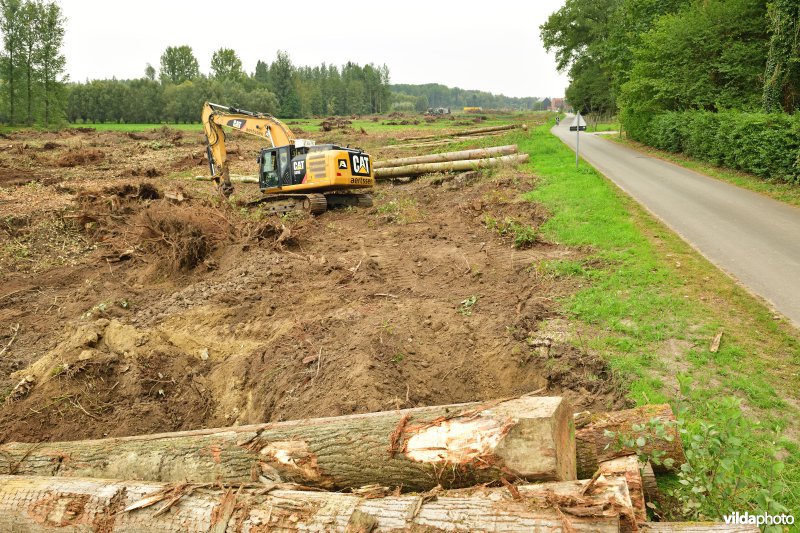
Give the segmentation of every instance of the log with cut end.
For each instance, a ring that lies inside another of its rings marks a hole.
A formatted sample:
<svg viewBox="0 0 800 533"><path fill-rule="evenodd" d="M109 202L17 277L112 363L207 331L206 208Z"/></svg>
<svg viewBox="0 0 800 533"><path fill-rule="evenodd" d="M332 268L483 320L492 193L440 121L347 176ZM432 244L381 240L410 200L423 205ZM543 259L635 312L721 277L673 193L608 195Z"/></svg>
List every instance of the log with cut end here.
<svg viewBox="0 0 800 533"><path fill-rule="evenodd" d="M204 486L147 482L29 476L0 476L0 530L37 532L54 530L119 532L134 531L184 532L235 531L402 531L411 529L433 531L507 531L511 532L556 531L619 532L621 517L632 513L625 478L612 476L598 479L584 496L582 491L588 480L423 493L371 498L365 498L352 494L303 491L253 485L222 488L208 484Z"/></svg>
<svg viewBox="0 0 800 533"><path fill-rule="evenodd" d="M373 169L405 166L419 164L490 158L496 156L507 155L517 153L518 149L517 145L507 145L487 148L449 152L412 157L383 160L376 161L373 165Z"/></svg>
<svg viewBox="0 0 800 533"><path fill-rule="evenodd" d="M527 125L523 124L511 124L513 125L492 126L459 131L448 133L440 133L422 136L404 138L403 141L417 141L440 138L446 136L469 136L490 133L501 132L520 128L527 131Z"/></svg>
<svg viewBox="0 0 800 533"><path fill-rule="evenodd" d="M635 454L616 458L600 463L598 472L606 476L621 476L626 480L633 510L633 520L623 520L622 530L627 531L636 531L636 523L646 521L647 517L644 491L643 490L643 479L641 473L641 466L638 458Z"/></svg>
<svg viewBox="0 0 800 533"><path fill-rule="evenodd" d="M510 400L431 407L328 418L98 440L33 444L10 443L0 446L0 473L130 479L176 482L189 481L202 482L220 480L229 483L253 482L262 477L330 489L347 489L373 484L400 486L405 490L427 490L439 484L445 487L463 487L495 481L502 477L536 480L575 480L575 453L571 407L559 397L523 397Z"/></svg>
<svg viewBox="0 0 800 533"><path fill-rule="evenodd" d="M600 462L634 453L641 453L650 456L657 450L665 454L660 458L662 465L652 464L656 472L675 471L686 461L679 433L671 407L667 404L643 406L627 410L594 414L580 413L576 423L577 472L579 478L591 477L597 469ZM631 437L635 440L640 437L645 439L645 446L630 448L620 445L620 438ZM655 425L662 427L666 438L659 437ZM644 431L633 431L633 425L645 426ZM671 467L662 463L667 459L672 459Z"/></svg>
<svg viewBox="0 0 800 533"><path fill-rule="evenodd" d="M529 154L518 154L491 158L437 163L429 163L387 168L380 168L375 170L375 179L384 179L400 177L409 177L438 172L475 170L474 169L489 167L506 164L520 164L529 161Z"/></svg>

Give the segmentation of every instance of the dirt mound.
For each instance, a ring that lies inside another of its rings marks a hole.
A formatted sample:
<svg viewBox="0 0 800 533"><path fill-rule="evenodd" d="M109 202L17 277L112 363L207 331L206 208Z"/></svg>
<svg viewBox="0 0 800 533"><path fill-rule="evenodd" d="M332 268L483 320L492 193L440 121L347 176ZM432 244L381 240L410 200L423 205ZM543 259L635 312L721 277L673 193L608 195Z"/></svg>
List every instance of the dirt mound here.
<svg viewBox="0 0 800 533"><path fill-rule="evenodd" d="M97 162L103 159L105 155L102 151L95 149L79 149L75 150L71 150L58 157L55 162L58 167L72 167Z"/></svg>
<svg viewBox="0 0 800 533"><path fill-rule="evenodd" d="M41 177L35 173L29 170L21 169L6 168L0 167L0 187L8 187L24 185L41 179Z"/></svg>
<svg viewBox="0 0 800 533"><path fill-rule="evenodd" d="M144 168L138 167L140 168L135 168L130 171L130 175L133 177L143 177L152 178L162 176L163 172L159 170L154 167L148 167Z"/></svg>

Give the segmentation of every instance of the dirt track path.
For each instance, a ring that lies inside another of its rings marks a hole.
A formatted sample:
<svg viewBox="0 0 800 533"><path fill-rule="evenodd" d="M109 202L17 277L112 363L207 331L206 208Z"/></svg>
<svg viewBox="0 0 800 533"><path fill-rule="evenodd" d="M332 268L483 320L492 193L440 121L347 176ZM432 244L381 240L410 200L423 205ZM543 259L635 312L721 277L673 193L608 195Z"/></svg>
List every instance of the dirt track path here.
<svg viewBox="0 0 800 533"><path fill-rule="evenodd" d="M793 322L796 327L800 326L800 209L630 149L595 135L580 134L580 155L629 195L680 235L709 260L740 282L752 292L762 297ZM568 131L571 119L566 119L552 131L574 150L576 133Z"/></svg>

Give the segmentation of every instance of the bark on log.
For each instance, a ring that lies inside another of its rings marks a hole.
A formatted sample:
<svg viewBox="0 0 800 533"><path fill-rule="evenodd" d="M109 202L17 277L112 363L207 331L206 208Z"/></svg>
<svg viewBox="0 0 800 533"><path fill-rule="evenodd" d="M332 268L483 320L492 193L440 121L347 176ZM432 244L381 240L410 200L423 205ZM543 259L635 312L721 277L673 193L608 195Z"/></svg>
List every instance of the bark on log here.
<svg viewBox="0 0 800 533"><path fill-rule="evenodd" d="M382 160L376 161L373 165L373 169L405 166L418 164L490 158L496 156L513 154L518 152L518 145L509 145L488 148L448 152L413 157Z"/></svg>
<svg viewBox="0 0 800 533"><path fill-rule="evenodd" d="M638 451L649 454L656 450L666 452L662 459L672 458L673 462L671 469L663 465L652 465L656 472L675 471L685 462L685 458L678 429L670 406L666 404L648 405L622 411L587 415L582 415L577 424L583 426L576 430L577 466L578 478L591 477L597 469L600 462L624 455L629 455ZM632 426L636 424L646 426L653 418L660 422L664 427L671 440L660 438L651 430L647 428L642 432L633 431ZM640 450L618 446L618 436L646 437L646 444ZM605 436L608 429L615 436Z"/></svg>
<svg viewBox="0 0 800 533"><path fill-rule="evenodd" d="M416 176L429 173L448 171L463 171L495 166L503 164L518 164L527 162L529 159L529 154L520 154L492 158L471 160L421 164L397 167L375 169L375 179L385 179L399 177L405 177Z"/></svg>
<svg viewBox="0 0 800 533"><path fill-rule="evenodd" d="M492 126L467 130L462 130L450 133L440 133L422 136L404 138L403 141L417 141L429 139L436 139L448 136L467 136L511 130L518 128L525 130L527 130L527 125L510 124L512 125Z"/></svg>
<svg viewBox="0 0 800 533"><path fill-rule="evenodd" d="M10 443L0 446L0 473L181 482L187 481L239 483L256 481L261 477L329 489L346 489L369 485L402 486L404 490L427 490L439 484L445 487L465 487L509 477L530 480L575 480L575 453L571 406L560 397L524 397L502 401L464 404L225 428L85 441L33 444Z"/></svg>
<svg viewBox="0 0 800 533"><path fill-rule="evenodd" d="M620 517L631 513L626 483L622 477L603 477L594 484L590 493L584 496L581 492L587 481L576 481L424 493L366 499L353 494L284 490L252 485L229 488L146 482L28 476L0 476L0 531L49 532L56 528L66 531L141 532L312 531L405 531L410 529L430 531L565 531L618 532Z"/></svg>
<svg viewBox="0 0 800 533"><path fill-rule="evenodd" d="M687 522L677 522L673 523L669 522L650 522L642 525L640 529L643 533L759 533L760 529L754 525L739 525L719 523Z"/></svg>

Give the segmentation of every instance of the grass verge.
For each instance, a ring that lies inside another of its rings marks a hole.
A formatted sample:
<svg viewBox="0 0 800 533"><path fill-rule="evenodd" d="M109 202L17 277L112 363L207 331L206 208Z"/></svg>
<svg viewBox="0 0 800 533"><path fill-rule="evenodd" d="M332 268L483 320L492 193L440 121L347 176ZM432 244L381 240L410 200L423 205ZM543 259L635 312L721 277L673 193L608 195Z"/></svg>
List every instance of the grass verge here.
<svg viewBox="0 0 800 533"><path fill-rule="evenodd" d="M651 156L665 160L729 183L763 194L772 198L795 206L800 207L800 186L778 181L769 181L754 175L696 160L681 154L668 152L653 148L623 136L609 136L605 138Z"/></svg>
<svg viewBox="0 0 800 533"><path fill-rule="evenodd" d="M564 311L575 321L588 348L604 355L628 390L629 397L638 404L669 402L681 416L684 444L691 462L676 476L661 479L670 504L659 512L671 518L720 520L727 512L797 512L800 508L800 459L797 391L800 384L800 346L796 330L777 318L762 304L646 212L584 161L576 170L573 152L550 133L548 124L513 136L513 141L531 155L530 168L541 180L527 198L545 204L554 215L541 229L546 238L586 251L582 260L542 263L541 268L552 275L578 277L582 289L562 302ZM725 331L720 349L712 353L709 343L720 330Z"/></svg>

